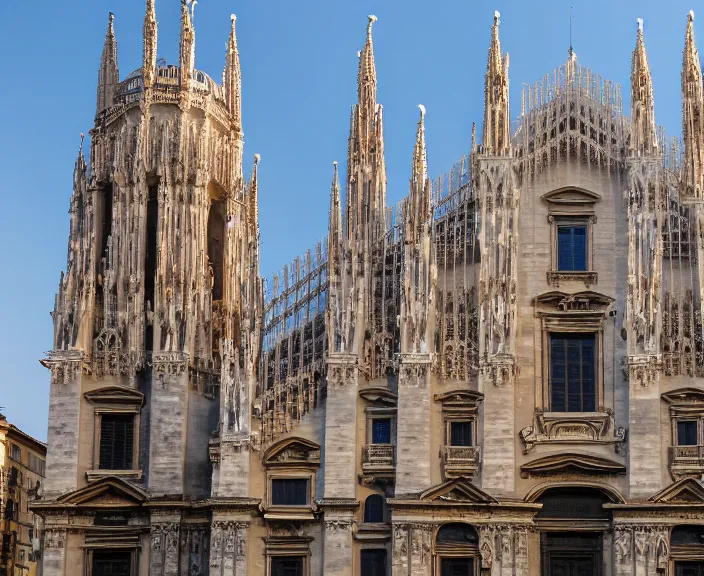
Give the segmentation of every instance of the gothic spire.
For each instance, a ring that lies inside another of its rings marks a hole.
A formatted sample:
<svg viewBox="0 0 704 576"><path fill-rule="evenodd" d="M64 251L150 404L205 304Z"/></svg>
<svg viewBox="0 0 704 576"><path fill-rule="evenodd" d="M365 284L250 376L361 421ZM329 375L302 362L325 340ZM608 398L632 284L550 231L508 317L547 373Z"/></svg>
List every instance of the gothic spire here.
<svg viewBox="0 0 704 576"><path fill-rule="evenodd" d="M486 155L502 156L508 154L509 147L510 127L508 88L508 71L509 59L507 54L502 58L498 32L500 13L495 11L491 42L488 55L487 69L485 79L485 107L482 145Z"/></svg>
<svg viewBox="0 0 704 576"><path fill-rule="evenodd" d="M192 24L191 13L189 12L187 0L181 0L182 13L181 18L181 29L179 58L181 75L181 86L185 89L189 89L194 68L195 52L195 31Z"/></svg>
<svg viewBox="0 0 704 576"><path fill-rule="evenodd" d="M701 65L695 41L693 24L694 12L690 10L688 18L683 55L682 80L683 124L684 155L683 162L683 174L686 184L689 188L689 195L700 196L701 191L702 167L704 160L702 153L702 115L704 108Z"/></svg>
<svg viewBox="0 0 704 576"><path fill-rule="evenodd" d="M117 43L114 31L114 15L111 11L109 14L109 21L101 57L101 62L99 72L96 113L99 113L112 105L119 80L118 60Z"/></svg>
<svg viewBox="0 0 704 576"><path fill-rule="evenodd" d="M378 18L373 15L369 15L368 20L367 33L365 43L360 53L358 79L358 103L362 109L362 113L368 116L373 116L376 103L377 79L374 58L372 36L372 25Z"/></svg>
<svg viewBox="0 0 704 576"><path fill-rule="evenodd" d="M153 83L155 79L157 52L157 32L158 34L154 0L147 0L143 31L143 81L145 87L150 87Z"/></svg>
<svg viewBox="0 0 704 576"><path fill-rule="evenodd" d="M654 109L653 85L643 38L643 21L639 17L636 44L632 58L631 85L631 109L632 113L631 134L631 148L639 154L649 154L658 148Z"/></svg>
<svg viewBox="0 0 704 576"><path fill-rule="evenodd" d="M334 264L330 267L330 272L334 272L335 266L339 266L341 262L342 234L342 219L340 195L340 189L338 169L338 164L336 160L334 163L334 172L331 189L329 220L328 247L328 261Z"/></svg>
<svg viewBox="0 0 704 576"><path fill-rule="evenodd" d="M258 164L260 160L260 154L254 154L254 161L249 185L248 204L249 215L255 234L257 234L258 226Z"/></svg>
<svg viewBox="0 0 704 576"><path fill-rule="evenodd" d="M223 77L223 83L228 110L231 115L235 129L241 130L241 73L235 26L236 20L234 13L231 17L231 29L228 44L225 67Z"/></svg>
<svg viewBox="0 0 704 576"><path fill-rule="evenodd" d="M423 225L430 217L430 186L428 178L427 158L424 121L426 111L423 104L419 105L420 112L412 163L412 174L410 182L410 192L406 207L406 241L413 242L419 241Z"/></svg>

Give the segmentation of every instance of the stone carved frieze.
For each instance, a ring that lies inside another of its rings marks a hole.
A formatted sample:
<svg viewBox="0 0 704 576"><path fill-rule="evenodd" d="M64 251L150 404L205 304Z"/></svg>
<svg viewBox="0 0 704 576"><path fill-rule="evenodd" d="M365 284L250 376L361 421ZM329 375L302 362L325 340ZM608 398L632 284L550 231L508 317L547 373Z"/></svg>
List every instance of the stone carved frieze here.
<svg viewBox="0 0 704 576"><path fill-rule="evenodd" d="M326 519L324 522L324 526L325 532L327 536L331 536L335 535L339 533L350 533L355 525L355 521L351 519Z"/></svg>
<svg viewBox="0 0 704 576"><path fill-rule="evenodd" d="M63 549L66 543L67 531L65 528L48 528L45 530L44 541L45 549Z"/></svg>
<svg viewBox="0 0 704 576"><path fill-rule="evenodd" d="M648 388L656 384L662 371L662 357L659 355L651 355L635 356L631 355L628 360L628 373L629 381L638 388Z"/></svg>
<svg viewBox="0 0 704 576"><path fill-rule="evenodd" d="M328 361L328 369L327 373L328 387L330 391L352 385L356 383L358 372L358 365L355 358L350 358L338 359L331 356Z"/></svg>

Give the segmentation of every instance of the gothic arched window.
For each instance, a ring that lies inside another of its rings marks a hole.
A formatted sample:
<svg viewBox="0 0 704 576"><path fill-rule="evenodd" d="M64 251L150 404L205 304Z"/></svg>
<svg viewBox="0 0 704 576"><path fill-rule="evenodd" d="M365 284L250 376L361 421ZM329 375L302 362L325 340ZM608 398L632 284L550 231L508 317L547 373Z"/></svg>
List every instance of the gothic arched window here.
<svg viewBox="0 0 704 576"><path fill-rule="evenodd" d="M364 523L384 523L384 499L381 495L373 494L368 497L365 501L364 510Z"/></svg>

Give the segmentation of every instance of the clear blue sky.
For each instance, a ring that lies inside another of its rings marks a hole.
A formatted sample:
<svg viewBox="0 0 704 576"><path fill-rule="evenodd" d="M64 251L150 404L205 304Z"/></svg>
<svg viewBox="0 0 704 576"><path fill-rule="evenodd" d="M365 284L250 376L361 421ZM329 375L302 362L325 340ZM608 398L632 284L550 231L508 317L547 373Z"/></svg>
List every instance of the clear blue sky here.
<svg viewBox="0 0 704 576"><path fill-rule="evenodd" d="M484 71L494 9L501 11L501 49L509 52L513 118L519 113L521 83L532 83L566 60L569 37L569 3L559 1L375 0L241 0L202 0L196 7L196 67L219 79L223 68L230 13L236 13L243 78L243 115L247 174L254 153L260 153L260 215L263 273L268 276L326 235L333 160L345 161L350 108L356 97L357 52L362 46L368 14L375 13L374 39L380 101L384 106L389 205L406 195L419 103L425 104L430 175L441 175L469 149L472 120L481 125ZM72 171L81 132L88 133L94 116L97 73L109 10L115 13L121 78L141 65L144 0L12 0L0 7L0 61L4 70L0 106L3 112L0 142L1 199L0 228L2 282L0 286L0 407L10 420L39 439L46 438L49 374L38 362L52 344L51 311L61 269L65 269ZM687 11L696 4L693 0L574 1L573 43L580 62L605 77L621 83L627 107L631 54L635 41L637 16L645 19L645 38L655 86L656 118L672 136L680 134L680 67ZM180 0L156 0L159 25L159 56L177 64ZM704 51L704 8L695 23Z"/></svg>

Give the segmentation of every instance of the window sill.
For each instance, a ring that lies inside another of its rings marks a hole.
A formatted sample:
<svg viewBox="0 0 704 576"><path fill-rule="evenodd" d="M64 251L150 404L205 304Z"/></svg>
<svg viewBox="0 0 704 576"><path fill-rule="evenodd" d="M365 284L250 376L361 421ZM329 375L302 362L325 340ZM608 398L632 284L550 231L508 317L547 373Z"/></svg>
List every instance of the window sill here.
<svg viewBox="0 0 704 576"><path fill-rule="evenodd" d="M316 516L315 515L313 505L297 506L275 505L270 505L264 509L264 518L270 520L285 520L298 521L315 520Z"/></svg>
<svg viewBox="0 0 704 576"><path fill-rule="evenodd" d="M358 541L369 542L382 541L386 541L390 540L391 534L391 525L386 523L359 523L357 530L354 534L354 539Z"/></svg>
<svg viewBox="0 0 704 576"><path fill-rule="evenodd" d="M143 470L105 470L99 469L97 470L88 470L86 473L86 478L88 482L93 482L100 479L108 477L118 477L125 480L141 481L143 473Z"/></svg>
<svg viewBox="0 0 704 576"><path fill-rule="evenodd" d="M586 287L597 284L598 277L597 272L591 271L549 271L547 274L547 282L554 287L559 287L560 282L568 282L570 281L583 282Z"/></svg>

